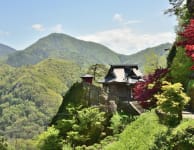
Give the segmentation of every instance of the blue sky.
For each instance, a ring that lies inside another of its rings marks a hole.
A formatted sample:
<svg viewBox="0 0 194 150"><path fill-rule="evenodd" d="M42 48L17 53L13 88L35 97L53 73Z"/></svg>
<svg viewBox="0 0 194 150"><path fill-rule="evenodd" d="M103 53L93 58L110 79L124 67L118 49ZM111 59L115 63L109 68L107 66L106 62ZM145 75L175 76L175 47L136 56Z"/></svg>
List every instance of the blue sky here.
<svg viewBox="0 0 194 150"><path fill-rule="evenodd" d="M167 0L16 0L1 0L0 11L0 43L8 45L19 50L21 50L32 44L40 38L54 32L63 33L85 40L102 43L118 53L130 54L150 46L154 46L166 42L172 42L175 36L174 30L176 23L176 19L163 14L164 10L170 7Z"/></svg>

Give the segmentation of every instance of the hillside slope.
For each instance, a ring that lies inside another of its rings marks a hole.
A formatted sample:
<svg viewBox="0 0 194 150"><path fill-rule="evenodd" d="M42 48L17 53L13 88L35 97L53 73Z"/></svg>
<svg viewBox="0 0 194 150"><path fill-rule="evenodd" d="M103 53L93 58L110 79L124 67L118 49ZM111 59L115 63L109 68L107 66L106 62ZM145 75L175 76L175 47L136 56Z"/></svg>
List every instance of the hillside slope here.
<svg viewBox="0 0 194 150"><path fill-rule="evenodd" d="M67 61L61 60L47 59L33 66L29 66L18 68L14 68L7 65L1 65L0 68L0 126L0 134L4 135L10 138L31 138L36 135L43 131L57 111L60 105L62 100L62 96L73 83L79 80L80 72L80 67L74 63Z"/></svg>
<svg viewBox="0 0 194 150"><path fill-rule="evenodd" d="M9 56L7 60L7 64L18 67L24 65L35 64L45 59L50 58L58 58L73 61L81 66L88 66L94 64L138 64L142 67L145 63L146 59L146 55L150 55L152 51L155 54L159 57L166 57L167 52L163 50L171 47L171 44L168 43L157 46L156 47L148 48L137 53L132 55L126 55L118 54L114 52L108 48L100 44L92 42L88 42L80 40L64 34L53 33L39 40L24 50L22 51L18 51L10 56Z"/></svg>
<svg viewBox="0 0 194 150"><path fill-rule="evenodd" d="M54 33L53 33L39 40L35 43L23 51L18 51L20 52L15 53L8 58L7 63L13 66L18 66L30 64L35 64L44 59L49 58L59 58L67 60L72 60L78 64L79 64L83 66L85 65L98 63L101 64L111 64L120 63L120 61L117 54L106 47L102 45L96 43L79 40L64 34Z"/></svg>
<svg viewBox="0 0 194 150"><path fill-rule="evenodd" d="M120 134L119 139L118 141L110 143L105 145L104 150L119 150L117 149L126 150L157 150L161 149L162 150L166 149L171 150L169 149L176 150L192 150L194 145L193 132L194 128L193 123L194 125L194 120L192 119L183 119L181 123L175 127L174 128L170 128L170 127L160 123L158 116L154 113L154 110L150 111L152 112L147 112L141 115L138 119L127 126L124 131Z"/></svg>
<svg viewBox="0 0 194 150"><path fill-rule="evenodd" d="M6 57L10 54L15 52L16 50L6 45L2 44L0 44L0 59L6 59Z"/></svg>
<svg viewBox="0 0 194 150"><path fill-rule="evenodd" d="M144 70L144 68L149 58L153 58L154 60L153 56L154 57L153 55L155 55L157 58L160 66L160 63L162 67L166 62L166 58L169 52L170 51L165 51L165 49L168 49L173 45L169 43L164 43L166 44L163 44L153 47L148 48L131 55L125 56L127 55L120 55L120 61L125 64L138 64L140 66L141 70ZM163 61L165 62L162 62Z"/></svg>
<svg viewBox="0 0 194 150"><path fill-rule="evenodd" d="M0 56L5 56L16 51L15 49L3 44L0 44Z"/></svg>

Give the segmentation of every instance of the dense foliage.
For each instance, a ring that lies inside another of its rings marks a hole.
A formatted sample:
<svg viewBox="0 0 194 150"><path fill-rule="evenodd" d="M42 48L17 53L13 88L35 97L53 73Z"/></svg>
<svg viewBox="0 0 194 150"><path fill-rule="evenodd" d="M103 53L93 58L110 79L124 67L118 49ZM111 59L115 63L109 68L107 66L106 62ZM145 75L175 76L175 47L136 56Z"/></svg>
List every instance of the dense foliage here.
<svg viewBox="0 0 194 150"><path fill-rule="evenodd" d="M127 126L125 130L121 134L118 141L110 144L103 149L108 150L119 150L117 149L126 150L146 150L151 149L154 145L155 137L160 134L167 131L167 127L159 123L159 120L157 116L154 112L148 112L146 113L141 115L138 119Z"/></svg>
<svg viewBox="0 0 194 150"><path fill-rule="evenodd" d="M62 140L59 136L59 130L58 130L53 127L50 127L47 129L48 130L39 135L37 142L37 148L41 150L58 150L62 149Z"/></svg>
<svg viewBox="0 0 194 150"><path fill-rule="evenodd" d="M119 150L117 149L124 150L160 150L158 149L165 150L192 150L194 147L194 138L193 134L194 126L194 120L190 119L186 119L182 121L179 125L174 128L169 128L169 127L162 124L161 125L158 117L153 110L153 111L143 114L135 121L128 125L121 135L119 137L118 141L109 144L102 148L102 149L109 150Z"/></svg>
<svg viewBox="0 0 194 150"><path fill-rule="evenodd" d="M0 136L0 150L8 150L8 144L5 138L4 138Z"/></svg>
<svg viewBox="0 0 194 150"><path fill-rule="evenodd" d="M170 69L169 75L171 78L171 82L175 83L178 82L182 83L187 92L191 98L190 107L193 112L194 109L194 99L193 90L194 92L193 79L194 75L193 71L194 67L193 68L194 55L194 51L193 47L194 43L193 44L194 34L194 29L193 31L194 23L194 17L193 0L187 0L185 5L179 7L179 12L177 16L179 20L179 25L177 29L176 50L176 54L171 64ZM175 2L179 2L182 0L175 0Z"/></svg>
<svg viewBox="0 0 194 150"><path fill-rule="evenodd" d="M169 128L167 132L163 133L162 133L156 137L155 144L153 150L159 150L157 149L164 150L193 150L194 146L194 128L193 123L194 125L194 120L190 119L191 120L185 120L187 119L183 120L181 124L174 128Z"/></svg>
<svg viewBox="0 0 194 150"><path fill-rule="evenodd" d="M147 108L155 105L156 103L154 96L154 94L155 94L160 91L162 83L161 79L165 76L168 71L168 69L156 69L154 73L150 74L149 75L144 77L144 81L137 82L134 87L133 90L134 99L140 102L141 105L145 108Z"/></svg>
<svg viewBox="0 0 194 150"><path fill-rule="evenodd" d="M192 61L194 61L194 19L191 19L189 24L185 26L183 31L178 34L180 35L182 39L180 41L179 40L177 44L184 47L185 49L186 55L191 58ZM191 66L190 69L193 70L194 70L194 66Z"/></svg>
<svg viewBox="0 0 194 150"><path fill-rule="evenodd" d="M104 112L100 112L99 108L95 107L90 107L86 108L82 108L84 109L76 108L68 108L69 110L67 113L68 117L67 115L64 119L60 120L57 121L57 125L55 127L60 130L60 134L64 136L67 141L73 145L84 145L82 144L90 145L96 142L106 134L102 132L105 130L105 123L104 125L105 119L105 114Z"/></svg>
<svg viewBox="0 0 194 150"><path fill-rule="evenodd" d="M177 125L182 119L182 113L184 106L188 103L190 99L183 91L184 90L182 86L182 84L178 83L172 84L166 81L164 81L161 90L162 90L161 94L156 94L155 96L157 100L157 110L158 108L159 112L164 113L163 115L165 115L161 119L169 125Z"/></svg>
<svg viewBox="0 0 194 150"><path fill-rule="evenodd" d="M169 74L170 78L171 76L171 81L175 83L178 82L182 83L184 87L185 88L186 88L188 83L190 79L191 72L190 68L192 65L192 63L190 59L185 55L185 51L184 48L180 47L177 47L177 51L176 56L173 60L173 64L172 62L170 70Z"/></svg>
<svg viewBox="0 0 194 150"><path fill-rule="evenodd" d="M38 146L41 150L45 150L51 148L62 149L63 143L62 145L62 140L67 142L71 144L71 146L86 145L90 145L98 141L105 136L104 129L105 131L105 123L104 125L105 119L105 113L100 111L99 108L95 107L82 108L80 107L70 107L70 106L66 109L68 110L63 119L57 121L56 125L48 128L45 132L40 135L38 139Z"/></svg>
<svg viewBox="0 0 194 150"><path fill-rule="evenodd" d="M145 64L143 65L143 69L144 75L148 75L154 73L156 69L161 68L166 68L167 64L166 59L166 55L161 56L159 55L156 54L158 53L151 51L146 54L144 60L145 58ZM165 48L164 50L166 50Z"/></svg>
<svg viewBox="0 0 194 150"><path fill-rule="evenodd" d="M0 70L0 129L0 133L10 138L31 138L36 135L43 131L57 111L62 101L62 94L66 92L69 87L77 80L79 79L80 72L80 68L76 64L69 62L61 60L48 59L38 64L33 66L29 66L18 68L13 68L7 65L1 65Z"/></svg>

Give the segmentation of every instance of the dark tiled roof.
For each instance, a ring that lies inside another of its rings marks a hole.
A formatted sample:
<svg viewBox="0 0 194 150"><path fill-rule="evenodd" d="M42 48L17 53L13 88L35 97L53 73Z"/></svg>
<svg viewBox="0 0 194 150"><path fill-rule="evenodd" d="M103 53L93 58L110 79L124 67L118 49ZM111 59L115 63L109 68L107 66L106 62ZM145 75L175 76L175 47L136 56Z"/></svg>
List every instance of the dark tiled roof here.
<svg viewBox="0 0 194 150"><path fill-rule="evenodd" d="M133 84L140 80L141 78L142 80L142 76L143 76L139 69L138 70L138 65L134 65L134 64L132 65L111 65L111 66L108 73L104 79L104 80L100 82L105 83L110 83L114 82L121 83Z"/></svg>

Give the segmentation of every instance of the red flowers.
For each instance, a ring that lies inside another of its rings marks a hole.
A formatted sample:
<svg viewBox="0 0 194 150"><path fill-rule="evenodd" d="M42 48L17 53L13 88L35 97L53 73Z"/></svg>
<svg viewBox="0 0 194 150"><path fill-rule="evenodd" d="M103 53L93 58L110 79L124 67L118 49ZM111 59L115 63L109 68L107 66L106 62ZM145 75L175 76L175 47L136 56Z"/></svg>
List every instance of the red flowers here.
<svg viewBox="0 0 194 150"><path fill-rule="evenodd" d="M193 66L189 68L191 69L189 70L194 70L194 66Z"/></svg>
<svg viewBox="0 0 194 150"><path fill-rule="evenodd" d="M185 26L184 31L178 34L183 38L183 40L178 42L177 45L184 46L185 50L187 56L191 58L192 61L194 61L194 19L191 19L189 24ZM190 70L194 70L194 66L193 65L190 69Z"/></svg>
<svg viewBox="0 0 194 150"><path fill-rule="evenodd" d="M193 62L194 60L194 45L186 45L185 47L186 55L192 59Z"/></svg>

